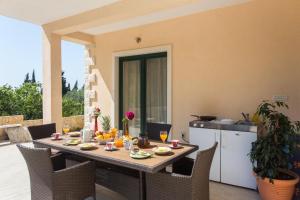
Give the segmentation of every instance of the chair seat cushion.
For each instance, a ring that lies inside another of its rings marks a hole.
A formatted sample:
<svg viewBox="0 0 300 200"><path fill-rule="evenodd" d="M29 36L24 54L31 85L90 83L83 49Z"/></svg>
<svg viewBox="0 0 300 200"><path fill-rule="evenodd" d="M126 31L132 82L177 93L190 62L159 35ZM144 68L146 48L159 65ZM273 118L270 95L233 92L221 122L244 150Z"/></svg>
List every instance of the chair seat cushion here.
<svg viewBox="0 0 300 200"><path fill-rule="evenodd" d="M28 142L32 141L31 135L30 134L27 128L28 127L19 126L17 127L10 127L5 129L6 132L11 143L21 143Z"/></svg>

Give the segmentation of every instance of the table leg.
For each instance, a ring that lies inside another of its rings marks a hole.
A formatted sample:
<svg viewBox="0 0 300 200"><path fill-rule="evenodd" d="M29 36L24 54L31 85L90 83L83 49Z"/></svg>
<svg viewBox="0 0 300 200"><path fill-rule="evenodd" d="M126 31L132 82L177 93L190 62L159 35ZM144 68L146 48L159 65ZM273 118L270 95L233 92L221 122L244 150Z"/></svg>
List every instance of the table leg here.
<svg viewBox="0 0 300 200"><path fill-rule="evenodd" d="M141 171L139 171L139 177L140 175L139 180L140 184L139 185L139 199L142 200L146 200L146 177L145 172Z"/></svg>

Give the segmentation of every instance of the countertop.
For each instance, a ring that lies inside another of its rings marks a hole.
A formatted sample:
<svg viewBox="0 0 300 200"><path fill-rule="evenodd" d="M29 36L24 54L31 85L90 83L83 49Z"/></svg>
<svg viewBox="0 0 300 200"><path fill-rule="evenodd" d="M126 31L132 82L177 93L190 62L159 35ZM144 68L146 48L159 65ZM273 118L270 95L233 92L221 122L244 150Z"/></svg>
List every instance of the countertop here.
<svg viewBox="0 0 300 200"><path fill-rule="evenodd" d="M192 120L189 124L190 127L199 128L216 129L233 131L248 132L258 133L257 132L257 126L240 124L221 124L210 122L195 120L193 122Z"/></svg>

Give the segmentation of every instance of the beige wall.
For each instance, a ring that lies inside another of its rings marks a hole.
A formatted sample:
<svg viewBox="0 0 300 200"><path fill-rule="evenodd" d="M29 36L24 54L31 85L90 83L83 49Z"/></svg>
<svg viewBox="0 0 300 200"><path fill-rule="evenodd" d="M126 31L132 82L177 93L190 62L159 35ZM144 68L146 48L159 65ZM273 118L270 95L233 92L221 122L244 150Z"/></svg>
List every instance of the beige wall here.
<svg viewBox="0 0 300 200"><path fill-rule="evenodd" d="M290 110L289 114L294 119L300 120L300 91L299 87L300 67L300 0L260 0L236 6L211 11L167 21L102 35L96 37L97 53L96 59L98 78L98 83L102 83L97 86L98 95L96 104L100 104L105 113L111 113L114 106L113 95L113 75L112 56L114 52L169 44L172 45L172 104L172 122L175 134L179 134L182 130L188 132L188 123L191 119L190 114L213 115L229 118L239 119L241 112L253 113L260 102L264 99L271 99L273 95L287 95L289 99ZM139 45L134 41L138 35L143 39Z"/></svg>

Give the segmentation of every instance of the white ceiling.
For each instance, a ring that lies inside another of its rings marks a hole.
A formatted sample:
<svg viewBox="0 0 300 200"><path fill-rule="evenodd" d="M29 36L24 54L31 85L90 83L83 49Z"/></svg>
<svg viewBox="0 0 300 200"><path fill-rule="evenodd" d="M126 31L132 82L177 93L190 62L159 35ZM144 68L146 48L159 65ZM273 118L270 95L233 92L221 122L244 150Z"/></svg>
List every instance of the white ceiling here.
<svg viewBox="0 0 300 200"><path fill-rule="evenodd" d="M59 19L70 16L100 7L117 2L118 0L0 0L0 15L2 15L13 18L30 22L36 24L41 25L47 23L52 22Z"/></svg>
<svg viewBox="0 0 300 200"><path fill-rule="evenodd" d="M10 17L40 25L41 25L90 10L102 7L111 4L121 0L0 0L0 15ZM191 3L183 6L174 8L167 10L156 12L146 15L123 20L113 23L109 23L84 30L79 30L82 32L94 35L110 32L156 22L161 21L205 11L228 6L245 3L252 0L200 0L195 3Z"/></svg>
<svg viewBox="0 0 300 200"><path fill-rule="evenodd" d="M123 29L139 26L152 23L170 19L182 16L190 15L196 13L210 10L244 3L251 1L252 0L201 0L201 1L187 5L163 11L157 12L151 14L130 19L104 25L98 27L94 27L89 29L83 30L81 31L89 34L96 35L104 33L111 32Z"/></svg>

